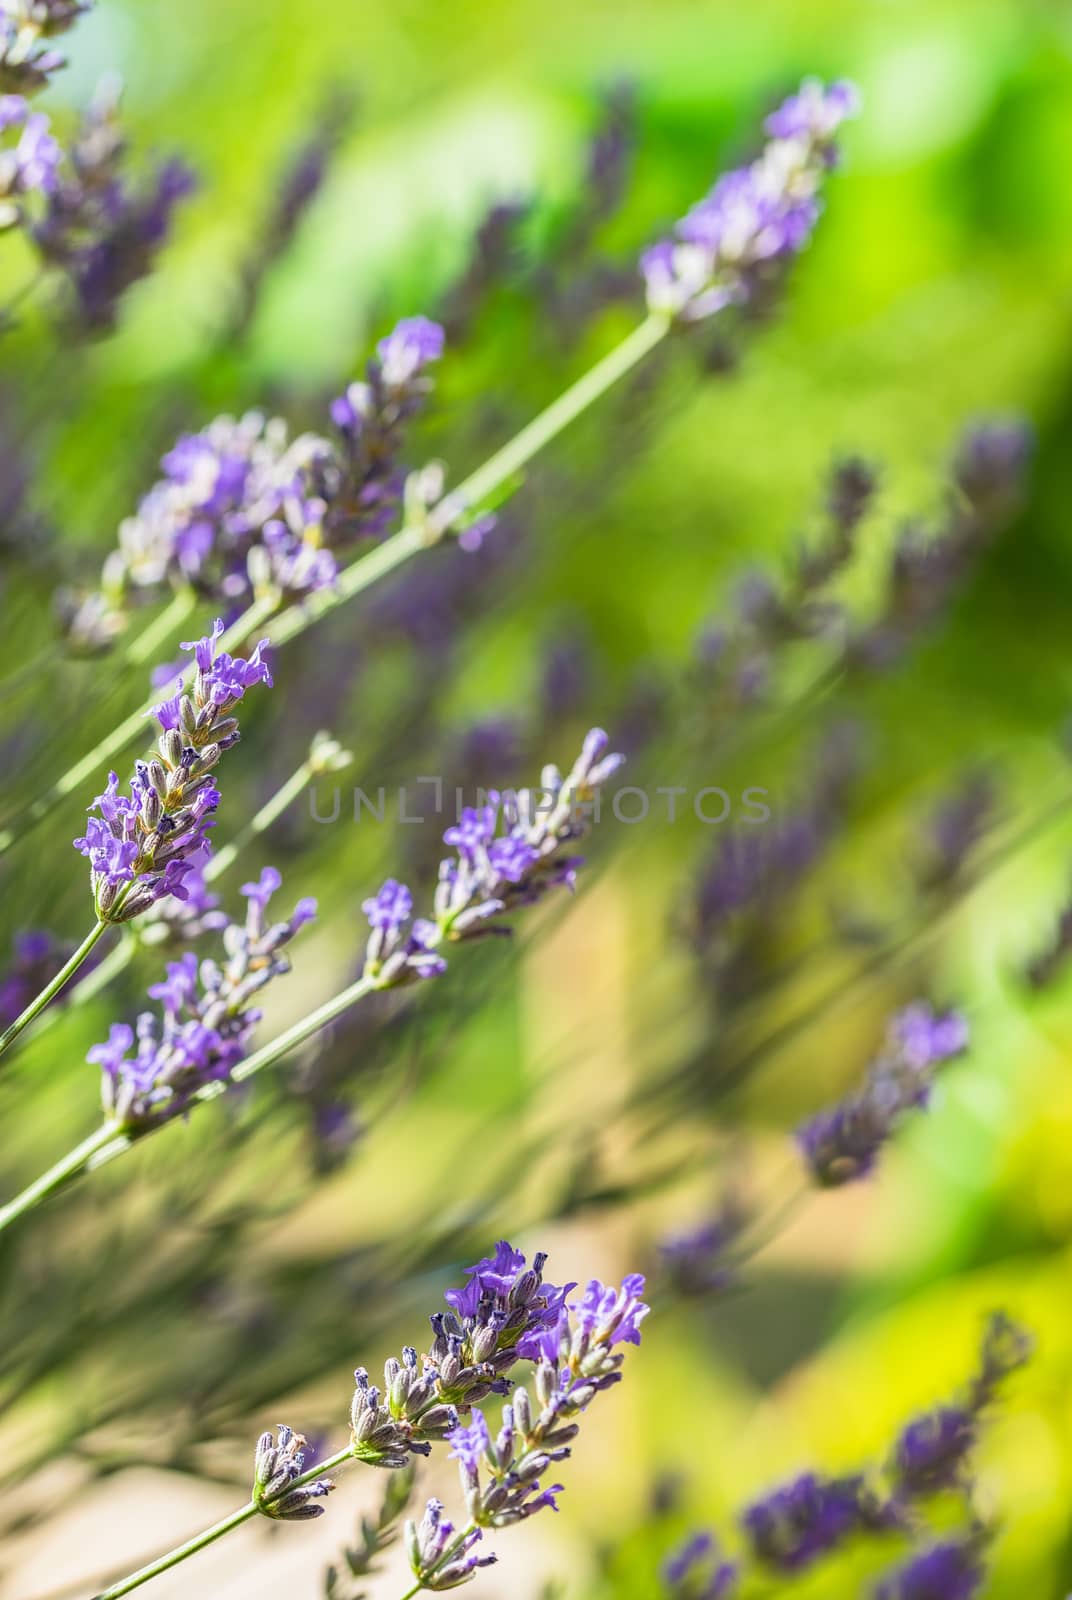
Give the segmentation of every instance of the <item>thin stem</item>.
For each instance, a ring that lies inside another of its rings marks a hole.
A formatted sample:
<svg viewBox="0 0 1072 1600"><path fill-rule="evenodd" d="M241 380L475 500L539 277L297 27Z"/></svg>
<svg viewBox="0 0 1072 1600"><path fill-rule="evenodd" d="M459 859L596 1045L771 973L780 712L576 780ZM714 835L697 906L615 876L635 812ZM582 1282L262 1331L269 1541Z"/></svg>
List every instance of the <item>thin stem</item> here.
<svg viewBox="0 0 1072 1600"><path fill-rule="evenodd" d="M665 317L652 313L638 327L455 489L446 495L439 509L431 512L427 531L407 526L344 570L332 590L322 590L284 612L272 629L272 644L281 645L305 630L315 621L356 596L443 535L459 509L476 510L649 353L666 337L671 325Z"/></svg>
<svg viewBox="0 0 1072 1600"><path fill-rule="evenodd" d="M88 1168L90 1155L100 1155L93 1167L104 1165L170 1124L165 1120L136 1133L114 1124L107 1124L65 1157L53 1168L0 1211L0 1231L50 1195L62 1179L79 1175ZM301 1019L282 1034L236 1066L229 1079L204 1085L192 1098L191 1102L213 1100L233 1083L245 1081L276 1062L296 1046L327 1025L344 1011L377 988L375 980L362 977L338 995Z"/></svg>
<svg viewBox="0 0 1072 1600"><path fill-rule="evenodd" d="M57 805L96 773L107 760L137 740L144 730L145 720L161 696L155 690L142 704L11 821L9 826L0 832L0 855L53 811ZM248 633L273 614L277 603L274 598L264 598L253 603L221 638L220 649L227 649L244 639Z"/></svg>
<svg viewBox="0 0 1072 1600"><path fill-rule="evenodd" d="M0 1208L0 1232L68 1182L85 1171L95 1155L115 1139L119 1131L114 1123L105 1123L46 1172L12 1201Z"/></svg>
<svg viewBox="0 0 1072 1600"><path fill-rule="evenodd" d="M116 1600L179 1564L261 1513L255 1502L251 1500L231 1514L180 1545L99 1593L94 1600ZM349 1446L318 1464L288 1484L284 1492L289 1493L354 1458Z"/></svg>
<svg viewBox="0 0 1072 1600"><path fill-rule="evenodd" d="M241 851L255 838L266 830L312 782L315 772L312 762L307 759L250 820L234 839L213 856L206 867L204 874L206 881L214 881L230 868Z"/></svg>
<svg viewBox="0 0 1072 1600"><path fill-rule="evenodd" d="M138 635L128 644L123 652L123 663L131 665L141 665L152 658L160 647L193 610L196 603L196 596L192 588L186 587L176 593L167 607Z"/></svg>
<svg viewBox="0 0 1072 1600"><path fill-rule="evenodd" d="M419 1580L415 1585L408 1590L401 1598L401 1600L411 1600L423 1590L423 1585Z"/></svg>
<svg viewBox="0 0 1072 1600"><path fill-rule="evenodd" d="M109 925L104 920L98 920L89 934L51 981L9 1026L0 1037L0 1056L4 1053L23 1031L57 994L86 959Z"/></svg>

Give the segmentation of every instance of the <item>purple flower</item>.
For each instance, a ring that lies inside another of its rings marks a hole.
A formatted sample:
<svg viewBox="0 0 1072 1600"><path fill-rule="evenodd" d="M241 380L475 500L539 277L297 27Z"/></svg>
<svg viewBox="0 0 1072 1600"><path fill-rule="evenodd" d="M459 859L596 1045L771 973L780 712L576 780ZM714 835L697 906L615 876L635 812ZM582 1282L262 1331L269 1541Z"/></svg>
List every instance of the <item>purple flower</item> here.
<svg viewBox="0 0 1072 1600"><path fill-rule="evenodd" d="M646 1281L641 1274L631 1274L624 1277L621 1289L610 1287L595 1279L588 1283L579 1304L570 1304L579 1325L588 1335L591 1342L610 1346L622 1342L640 1345L640 1324L651 1308L640 1300Z"/></svg>
<svg viewBox="0 0 1072 1600"><path fill-rule="evenodd" d="M474 1475L478 1472L480 1462L490 1443L490 1436L486 1421L481 1410L473 1409L471 1424L467 1427L460 1425L447 1435L447 1441L451 1446L450 1456L460 1462L467 1473Z"/></svg>
<svg viewBox="0 0 1072 1600"><path fill-rule="evenodd" d="M423 315L402 319L392 331L376 347L382 367L383 378L389 389L406 386L429 363L439 359L443 353L445 338L443 328Z"/></svg>
<svg viewBox="0 0 1072 1600"><path fill-rule="evenodd" d="M702 1530L690 1536L662 1565L663 1585L673 1600L723 1600L737 1584L739 1570L736 1564L721 1560L717 1543L710 1531Z"/></svg>
<svg viewBox="0 0 1072 1600"><path fill-rule="evenodd" d="M827 91L810 81L767 120L771 141L761 156L749 166L726 174L677 226L676 239L657 243L640 258L651 311L692 321L704 318L751 294L759 270L766 264L798 253L808 241L819 214L819 189L835 156L834 137L842 121L857 110L857 96L849 84L837 84Z"/></svg>
<svg viewBox="0 0 1072 1600"><path fill-rule="evenodd" d="M463 1537L456 1538L453 1524L443 1517L443 1503L431 1498L419 1524L409 1520L405 1526L406 1545L411 1567L423 1587L435 1591L451 1589L466 1582L476 1569L494 1564L496 1558L493 1553L479 1558L473 1553L474 1548L482 1539L482 1529L474 1527L468 1530Z"/></svg>
<svg viewBox="0 0 1072 1600"><path fill-rule="evenodd" d="M364 900L362 907L371 927L386 934L396 935L410 916L413 908L412 894L406 886L393 879L387 879L375 897Z"/></svg>
<svg viewBox="0 0 1072 1600"><path fill-rule="evenodd" d="M960 1480L968 1456L977 1441L977 1422L971 1411L961 1406L947 1405L936 1408L906 1425L897 1440L894 1451L894 1469L901 1492L912 1497L922 1496L955 1487Z"/></svg>
<svg viewBox="0 0 1072 1600"><path fill-rule="evenodd" d="M200 963L190 951L166 965L165 978L148 989L149 997L161 1004L161 1017L147 1011L139 1016L136 1033L126 1024L113 1024L107 1042L92 1047L86 1059L102 1069L102 1094L106 1115L133 1134L183 1113L199 1089L212 1082L225 1081L245 1054L260 1014L252 1002L266 984L290 969L283 950L304 920L296 911L290 920L264 927L264 907L270 882L279 876L268 868L249 903L245 927L228 923L223 940L227 964L207 960Z"/></svg>
<svg viewBox="0 0 1072 1600"><path fill-rule="evenodd" d="M789 1573L799 1571L838 1545L863 1522L860 1501L863 1480L856 1477L834 1480L821 1479L816 1473L807 1473L755 1501L742 1512L741 1523L750 1540L755 1558L774 1568Z"/></svg>
<svg viewBox="0 0 1072 1600"><path fill-rule="evenodd" d="M875 1600L972 1600L982 1587L985 1571L977 1543L951 1540L934 1545L915 1556L880 1583L875 1591Z"/></svg>
<svg viewBox="0 0 1072 1600"><path fill-rule="evenodd" d="M891 1020L885 1048L870 1068L862 1087L846 1097L840 1104L816 1114L797 1130L796 1140L814 1179L823 1187L836 1187L863 1177L874 1169L879 1153L906 1112L927 1105L936 1069L966 1049L968 1038L966 1022L956 1013L940 1014L921 1003L906 1008Z"/></svg>
<svg viewBox="0 0 1072 1600"><path fill-rule="evenodd" d="M765 120L764 129L774 139L800 139L821 143L831 139L843 121L858 114L861 104L859 91L854 84L845 80L836 81L826 90L818 80L810 79L804 82L798 92L788 98Z"/></svg>

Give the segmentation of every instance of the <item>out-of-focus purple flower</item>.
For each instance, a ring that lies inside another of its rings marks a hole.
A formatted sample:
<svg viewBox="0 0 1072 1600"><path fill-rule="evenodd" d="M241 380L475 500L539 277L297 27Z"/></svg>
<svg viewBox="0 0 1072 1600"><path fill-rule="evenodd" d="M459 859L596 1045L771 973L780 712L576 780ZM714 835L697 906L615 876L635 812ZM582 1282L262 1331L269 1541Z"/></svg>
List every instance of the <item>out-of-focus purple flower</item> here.
<svg viewBox="0 0 1072 1600"><path fill-rule="evenodd" d="M741 1523L757 1560L784 1573L798 1572L834 1548L862 1526L861 1499L863 1483L861 1478L825 1479L814 1473L806 1473L751 1503L742 1514Z"/></svg>
<svg viewBox="0 0 1072 1600"><path fill-rule="evenodd" d="M954 482L977 514L1004 516L1019 499L1034 447L1034 431L1023 418L986 418L969 428L958 443L953 465Z"/></svg>
<svg viewBox="0 0 1072 1600"><path fill-rule="evenodd" d="M715 1213L695 1228L669 1235L659 1242L659 1253L678 1292L692 1296L720 1293L735 1281L738 1265L732 1254L750 1218L750 1212L735 1193L729 1192L723 1199Z"/></svg>
<svg viewBox="0 0 1072 1600"><path fill-rule="evenodd" d="M24 98L19 95L0 95L0 139L9 131L18 130L18 137L14 145L0 144L0 231L23 223L25 215L22 200L33 194L47 195L55 188L61 155L60 147L49 131L49 120L44 114L32 112Z"/></svg>
<svg viewBox="0 0 1072 1600"><path fill-rule="evenodd" d="M445 335L441 326L424 315L402 319L390 333L377 344L377 351L381 364L384 383L391 389L404 387L431 362L440 359L444 350Z"/></svg>
<svg viewBox="0 0 1072 1600"><path fill-rule="evenodd" d="M796 1139L813 1179L823 1187L836 1187L866 1176L874 1167L880 1150L906 1112L927 1105L936 1069L965 1050L969 1041L966 1021L957 1013L938 1013L920 1002L895 1015L890 1025L885 1047L870 1068L863 1086L831 1109L819 1113L800 1127Z"/></svg>
<svg viewBox="0 0 1072 1600"><path fill-rule="evenodd" d="M31 95L46 86L55 72L66 65L66 57L47 42L70 28L79 17L91 9L92 0L3 0L0 4L0 94Z"/></svg>
<svg viewBox="0 0 1072 1600"><path fill-rule="evenodd" d="M970 1409L957 1405L944 1405L908 1422L899 1436L894 1449L894 1470L899 1492L913 1498L956 1487L963 1474L967 1458L974 1447L977 1437L976 1418Z"/></svg>
<svg viewBox="0 0 1072 1600"><path fill-rule="evenodd" d="M0 1030L15 1021L35 997L56 976L72 953L75 946L61 942L46 930L29 930L15 934L11 964L0 978ZM60 992L59 999L66 997L100 960L95 951L69 980Z"/></svg>
<svg viewBox="0 0 1072 1600"><path fill-rule="evenodd" d="M244 1055L261 1012L251 1002L267 983L290 970L283 948L312 913L313 902L302 901L291 918L266 926L266 907L271 885L278 888L278 874L269 868L255 894L248 897L246 925L228 924L223 940L227 962L201 961L190 952L167 964L165 978L148 989L149 997L161 1003L161 1017L147 1011L138 1017L136 1033L126 1024L113 1024L107 1042L92 1047L86 1059L102 1069L102 1096L106 1114L120 1126L135 1134L182 1113L198 1090L211 1082L226 1081Z"/></svg>
<svg viewBox="0 0 1072 1600"><path fill-rule="evenodd" d="M820 184L835 158L834 138L841 123L858 109L857 96L848 84L837 84L826 90L810 81L767 120L771 141L755 163L722 176L706 198L693 208L676 227L676 240L660 242L645 253L641 261L651 311L690 321L701 319L751 295L759 273L770 264L797 254L808 241L818 216Z"/></svg>
<svg viewBox="0 0 1072 1600"><path fill-rule="evenodd" d="M985 1578L985 1571L978 1540L945 1540L917 1554L885 1578L875 1589L875 1600L973 1600L981 1589Z"/></svg>
<svg viewBox="0 0 1072 1600"><path fill-rule="evenodd" d="M664 1588L671 1600L722 1600L732 1592L738 1581L739 1569L735 1563L722 1560L716 1540L710 1532L702 1530L689 1536L682 1545L667 1558L662 1567L661 1574Z"/></svg>

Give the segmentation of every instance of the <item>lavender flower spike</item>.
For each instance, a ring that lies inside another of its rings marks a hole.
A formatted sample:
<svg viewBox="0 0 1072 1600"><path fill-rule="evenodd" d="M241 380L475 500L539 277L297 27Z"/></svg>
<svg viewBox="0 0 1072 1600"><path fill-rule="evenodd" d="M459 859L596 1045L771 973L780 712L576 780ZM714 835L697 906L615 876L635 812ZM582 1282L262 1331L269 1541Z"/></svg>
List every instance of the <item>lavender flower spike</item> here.
<svg viewBox="0 0 1072 1600"><path fill-rule="evenodd" d="M290 970L283 948L315 913L315 901L302 899L288 920L269 923L266 915L269 896L279 887L279 874L269 867L257 884L247 884L243 891L248 900L245 924L228 923L221 937L225 962L201 961L189 952L166 966L166 978L149 988L149 998L162 1003L161 1020L150 1011L140 1014L135 1030L125 1023L113 1024L107 1042L92 1047L86 1060L102 1068L102 1100L107 1117L134 1136L182 1113L199 1090L210 1083L225 1082L244 1055L261 1012L250 1004L267 983Z"/></svg>
<svg viewBox="0 0 1072 1600"><path fill-rule="evenodd" d="M749 166L730 172L675 226L676 239L655 244L640 260L651 311L687 321L701 320L732 303L750 299L762 274L775 264L799 253L807 243L820 213L819 193L825 175L836 159L835 136L842 122L857 112L860 98L852 85L841 82L825 90L816 81L809 81L766 120L770 140L760 157Z"/></svg>
<svg viewBox="0 0 1072 1600"><path fill-rule="evenodd" d="M665 1589L671 1600L726 1600L737 1585L740 1570L735 1563L721 1560L718 1546L712 1534L706 1531L700 1531L690 1536L664 1563L661 1574Z"/></svg>
<svg viewBox="0 0 1072 1600"><path fill-rule="evenodd" d="M312 1484L292 1486L304 1473L308 1441L285 1425L280 1425L277 1438L268 1432L261 1435L255 1452L253 1502L261 1513L275 1520L297 1521L315 1519L327 1508L317 1503L336 1487L332 1479L319 1479Z"/></svg>
<svg viewBox="0 0 1072 1600"><path fill-rule="evenodd" d="M211 819L220 797L210 776L223 751L237 742L239 734L234 708L253 684L273 682L263 652L269 641L263 639L248 660L216 652L216 645L225 628L218 618L211 635L181 647L194 652L196 667L192 684L181 683L176 695L154 708L161 730L157 758L138 762L129 795L120 794L117 774L111 772L106 790L92 805L100 814L89 819L85 834L74 841L75 847L90 859L93 890L98 919L111 922L128 921L168 894L186 899L185 879L197 862L203 862Z"/></svg>
<svg viewBox="0 0 1072 1600"><path fill-rule="evenodd" d="M936 1069L968 1048L967 1022L957 1013L937 1013L922 1003L906 1007L891 1022L884 1048L870 1068L863 1086L832 1108L818 1113L798 1129L796 1139L813 1179L823 1187L836 1187L863 1177L873 1170L881 1147L887 1142L901 1118L911 1109L927 1106Z"/></svg>

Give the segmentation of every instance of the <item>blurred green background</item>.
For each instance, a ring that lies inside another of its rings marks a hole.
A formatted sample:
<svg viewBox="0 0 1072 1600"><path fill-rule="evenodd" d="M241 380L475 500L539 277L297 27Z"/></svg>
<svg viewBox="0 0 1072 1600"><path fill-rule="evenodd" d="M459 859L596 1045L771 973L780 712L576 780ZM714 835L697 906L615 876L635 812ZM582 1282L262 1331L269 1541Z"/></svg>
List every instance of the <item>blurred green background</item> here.
<svg viewBox="0 0 1072 1600"><path fill-rule="evenodd" d="M468 948L416 1006L343 1031L231 1108L213 1106L43 1211L3 1245L0 1430L6 1478L1 1600L82 1593L238 1503L256 1433L280 1419L340 1441L354 1364L373 1366L419 1331L446 1283L501 1234L551 1251L555 1278L655 1270L656 1310L624 1384L597 1407L567 1468L563 1515L503 1533L479 1592L528 1600L557 1578L570 1600L640 1600L674 1539L698 1522L722 1528L757 1489L808 1464L834 1470L881 1456L900 1420L967 1376L982 1312L1002 1304L1037 1332L1039 1352L984 1440L980 1496L1002 1524L988 1595L1059 1600L1072 1588L1072 1218L1069 982L1030 998L1016 971L1047 937L1068 886L1072 839L1062 727L1068 713L1072 366L1072 10L1061 4L814 0L348 4L343 0L104 0L68 40L71 66L48 98L58 124L116 69L138 150L183 152L202 178L156 274L129 294L115 334L80 346L57 334L44 293L0 344L0 458L27 462L32 533L5 551L1 652L6 690L5 794L43 780L145 692L139 677L49 648L53 588L94 574L176 434L256 405L312 427L394 318L448 304L489 203L529 200L513 264L448 351L414 459L443 456L455 481L626 331L641 309L629 263L731 163L751 153L762 114L804 74L854 77L865 96L819 230L774 316L715 352L704 334L625 387L552 450L473 569L391 607L374 593L287 652L227 771L221 839L294 768L319 725L347 742L365 788L457 773L474 723L511 719L528 763L571 761L586 726L648 716L636 782L763 786L788 811L835 716L858 722L868 757L847 825L819 869L780 904L765 985L728 1016L680 926L712 833L691 819L601 829L578 902L527 921L515 948ZM725 726L692 673L694 639L750 566L781 574L817 518L831 458L855 451L879 463L882 487L842 596L861 616L873 611L900 520L937 513L949 454L964 423L989 412L1026 415L1039 436L1028 503L934 629L893 673L822 686L806 646L783 663L771 711ZM922 991L966 1008L976 1043L870 1184L800 1203L728 1296L680 1300L658 1278L657 1240L702 1218L728 1171L778 1205L795 1165L786 1130L858 1077L892 1007ZM289 896L317 893L323 913L270 1006L264 1036L341 987L360 956L360 900L390 871L429 883L435 828L316 827L299 804L247 863L277 862ZM84 1050L136 1006L160 959L143 952L116 991L64 1016L0 1074L2 1192L13 1192L94 1125L97 1085ZM380 1488L354 1469L313 1529L245 1530L153 1592L318 1596L326 1562ZM234 336L240 282L284 161L336 91L355 95L353 122L290 252L270 273L247 333ZM79 937L89 924L76 801L4 861L3 923ZM938 800L973 766L994 767L999 798L991 853L949 903L917 901L911 843ZM622 203L583 235L586 153L608 88L627 81L636 93L635 139ZM804 1597L857 1595L897 1544L854 1551L794 1587ZM364 1132L338 1159L317 1144L308 1091L321 1073ZM565 711L547 704L547 651L572 646L588 664ZM832 907L875 925L888 962L830 933ZM30 271L13 239L0 253L4 300ZM387 1600L405 1587L398 1550L370 1593ZM755 1049L760 1067L722 1090L720 1072ZM650 1510L666 1475L680 1479L672 1512ZM617 269L612 304L594 268Z"/></svg>

